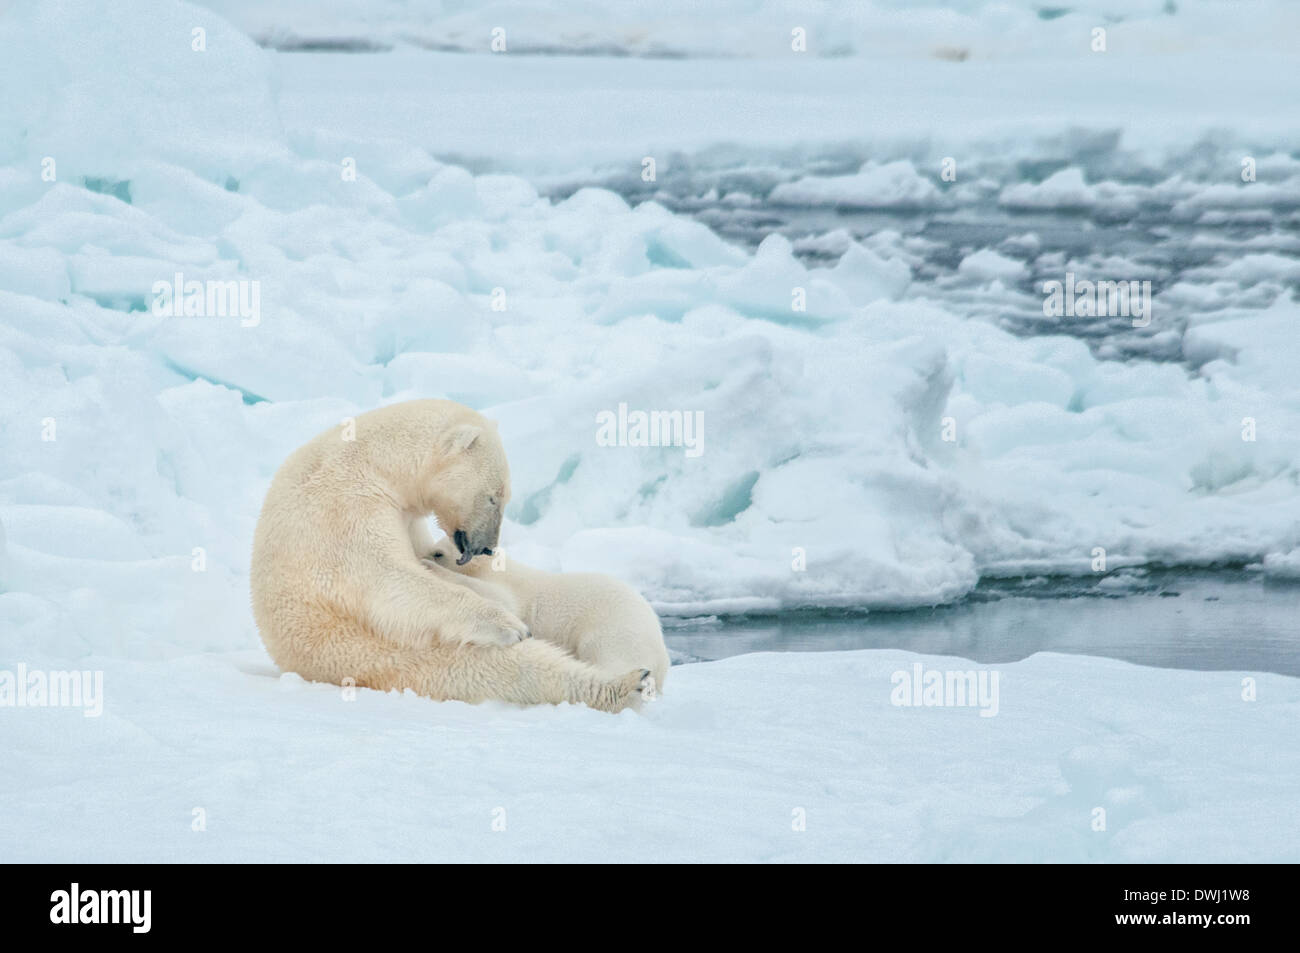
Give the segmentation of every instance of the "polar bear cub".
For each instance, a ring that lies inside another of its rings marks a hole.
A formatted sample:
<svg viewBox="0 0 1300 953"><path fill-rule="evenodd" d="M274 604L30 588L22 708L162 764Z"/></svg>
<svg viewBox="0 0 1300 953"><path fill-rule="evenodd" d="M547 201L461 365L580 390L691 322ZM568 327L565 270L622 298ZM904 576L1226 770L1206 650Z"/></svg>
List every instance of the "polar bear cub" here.
<svg viewBox="0 0 1300 953"><path fill-rule="evenodd" d="M594 573L553 573L531 568L499 552L489 558L457 559L454 541L444 537L428 553L425 561L460 574L475 592L523 620L533 636L561 646L578 659L612 675L638 668L650 669L654 689L662 690L670 663L658 617L646 600L634 589L612 576Z"/></svg>
<svg viewBox="0 0 1300 953"><path fill-rule="evenodd" d="M455 571L420 563L412 544L418 532L428 533L426 517L432 513L451 538L461 563L494 550L510 488L506 456L494 424L471 409L449 401L419 400L387 406L325 431L290 455L272 479L256 528L250 572L253 611L264 645L280 668L313 680L392 690L410 689L432 698L475 702L494 699L523 704L578 702L612 712L637 705L650 674L640 665L616 674L597 670L546 641L530 638L527 626L518 616L471 591Z"/></svg>

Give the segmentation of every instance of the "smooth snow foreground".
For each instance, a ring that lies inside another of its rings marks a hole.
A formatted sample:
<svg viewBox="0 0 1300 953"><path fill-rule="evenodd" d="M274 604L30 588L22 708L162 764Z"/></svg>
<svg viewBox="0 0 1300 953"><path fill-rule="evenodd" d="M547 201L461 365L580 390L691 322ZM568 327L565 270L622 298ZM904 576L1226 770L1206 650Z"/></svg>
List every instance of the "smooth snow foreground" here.
<svg viewBox="0 0 1300 953"><path fill-rule="evenodd" d="M964 660L888 651L752 655L673 669L666 694L643 714L608 715L573 706L518 709L499 704L472 706L362 690L349 703L339 688L279 676L259 651L151 663L104 661L104 712L94 719L74 709L1 710L10 769L0 774L0 857L12 861L462 860L599 861L773 860L1294 861L1300 858L1300 751L1288 743L1300 713L1300 682L1272 675L1253 676L1256 701L1243 700L1243 674L1152 669L1087 657L1044 655L982 671L997 672L997 714L983 718L978 707L904 707L891 704L894 672L965 670Z"/></svg>

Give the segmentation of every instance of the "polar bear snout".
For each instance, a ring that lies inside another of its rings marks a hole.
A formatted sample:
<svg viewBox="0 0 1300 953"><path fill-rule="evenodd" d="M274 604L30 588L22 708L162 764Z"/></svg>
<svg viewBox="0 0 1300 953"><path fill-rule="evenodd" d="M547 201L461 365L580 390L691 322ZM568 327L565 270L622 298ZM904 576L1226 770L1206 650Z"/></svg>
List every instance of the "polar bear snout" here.
<svg viewBox="0 0 1300 953"><path fill-rule="evenodd" d="M460 557L455 561L457 565L464 566L473 558L478 555L492 556L499 537L500 521L499 517L492 522L491 527L479 534L472 535L461 529L454 530L453 541L460 553Z"/></svg>

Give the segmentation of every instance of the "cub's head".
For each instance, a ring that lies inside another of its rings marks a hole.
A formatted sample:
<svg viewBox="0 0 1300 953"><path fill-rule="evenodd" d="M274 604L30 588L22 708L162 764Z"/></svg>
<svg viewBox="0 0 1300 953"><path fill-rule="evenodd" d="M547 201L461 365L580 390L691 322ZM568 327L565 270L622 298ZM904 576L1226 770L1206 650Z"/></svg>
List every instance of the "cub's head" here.
<svg viewBox="0 0 1300 953"><path fill-rule="evenodd" d="M462 554L451 537L445 536L435 544L433 549L427 557L446 569L457 572L463 575L473 575L474 563L462 560Z"/></svg>
<svg viewBox="0 0 1300 953"><path fill-rule="evenodd" d="M449 536L456 552L456 565L463 565L478 554L490 554L497 545L503 513L510 494L509 470L503 446L493 424L464 423L454 427L444 436L439 451L441 464L434 476L435 485L430 496L438 523Z"/></svg>
<svg viewBox="0 0 1300 953"><path fill-rule="evenodd" d="M435 544L433 551L426 556L445 568L455 571L457 570L459 553L451 538L445 536Z"/></svg>

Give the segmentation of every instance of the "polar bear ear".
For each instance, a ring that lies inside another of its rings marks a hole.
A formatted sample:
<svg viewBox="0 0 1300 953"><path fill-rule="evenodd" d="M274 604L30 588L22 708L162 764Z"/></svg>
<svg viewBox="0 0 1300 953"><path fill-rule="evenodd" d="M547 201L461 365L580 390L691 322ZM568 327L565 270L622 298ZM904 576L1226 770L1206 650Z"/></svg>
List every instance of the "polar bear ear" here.
<svg viewBox="0 0 1300 953"><path fill-rule="evenodd" d="M462 453L470 449L481 434L483 429L475 425L469 424L464 424L456 427L447 434L444 440L444 449L447 455L453 455Z"/></svg>

